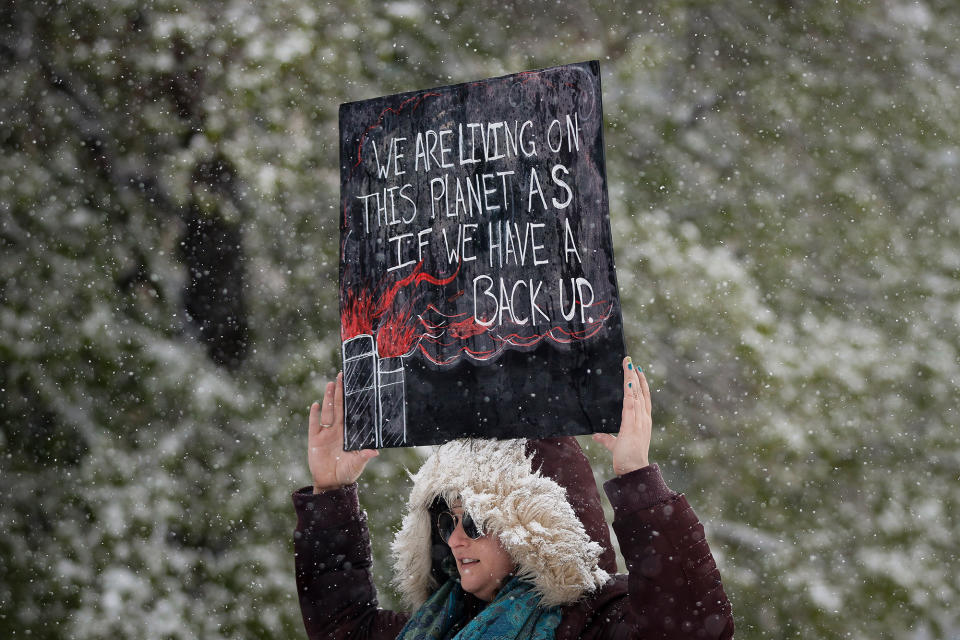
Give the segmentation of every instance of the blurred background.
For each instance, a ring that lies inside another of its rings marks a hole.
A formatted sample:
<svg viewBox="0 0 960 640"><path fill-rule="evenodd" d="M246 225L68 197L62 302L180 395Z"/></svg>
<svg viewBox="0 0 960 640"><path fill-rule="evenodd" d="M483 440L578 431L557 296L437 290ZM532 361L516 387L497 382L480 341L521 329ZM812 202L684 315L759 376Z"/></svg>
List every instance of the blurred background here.
<svg viewBox="0 0 960 640"><path fill-rule="evenodd" d="M655 431L652 453L673 488L685 492L704 522L733 606L739 638L960 638L958 387L960 352L960 5L943 1L616 2L369 2L348 0L70 1L35 0L0 7L0 638L304 638L293 579L291 491L310 482L304 454L307 408L338 369L338 104L349 101L591 59L601 60L611 217L629 350L653 386ZM388 549L421 450L388 450L362 478L361 500L371 515L382 606L392 606ZM585 440L600 481L611 477L606 453Z"/></svg>

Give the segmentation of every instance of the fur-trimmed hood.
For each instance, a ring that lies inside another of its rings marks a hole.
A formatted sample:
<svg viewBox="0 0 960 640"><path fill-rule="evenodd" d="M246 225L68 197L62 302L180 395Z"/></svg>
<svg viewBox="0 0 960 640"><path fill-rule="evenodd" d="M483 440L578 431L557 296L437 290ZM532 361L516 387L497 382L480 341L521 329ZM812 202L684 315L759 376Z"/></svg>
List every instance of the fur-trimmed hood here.
<svg viewBox="0 0 960 640"><path fill-rule="evenodd" d="M437 542L429 509L438 496L448 503L459 497L464 508L489 535L495 535L519 567L518 576L531 581L544 606L571 604L606 583L616 565L592 472L575 438L538 440L456 440L439 447L412 478L414 482L402 525L392 545L396 584L408 605L418 609L438 585L436 565L450 550Z"/></svg>

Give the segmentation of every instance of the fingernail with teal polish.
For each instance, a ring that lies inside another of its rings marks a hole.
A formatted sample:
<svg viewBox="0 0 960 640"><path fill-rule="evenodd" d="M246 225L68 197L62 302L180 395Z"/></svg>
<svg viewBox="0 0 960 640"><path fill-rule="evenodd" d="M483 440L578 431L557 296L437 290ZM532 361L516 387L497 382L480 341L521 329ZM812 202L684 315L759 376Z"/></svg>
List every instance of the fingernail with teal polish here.
<svg viewBox="0 0 960 640"><path fill-rule="evenodd" d="M643 373L643 371L642 367L639 367L638 365L637 370L639 373Z"/></svg>
<svg viewBox="0 0 960 640"><path fill-rule="evenodd" d="M631 388L632 388L632 382L628 382L628 387Z"/></svg>
<svg viewBox="0 0 960 640"><path fill-rule="evenodd" d="M627 362L628 370L633 370L632 357L627 356Z"/></svg>

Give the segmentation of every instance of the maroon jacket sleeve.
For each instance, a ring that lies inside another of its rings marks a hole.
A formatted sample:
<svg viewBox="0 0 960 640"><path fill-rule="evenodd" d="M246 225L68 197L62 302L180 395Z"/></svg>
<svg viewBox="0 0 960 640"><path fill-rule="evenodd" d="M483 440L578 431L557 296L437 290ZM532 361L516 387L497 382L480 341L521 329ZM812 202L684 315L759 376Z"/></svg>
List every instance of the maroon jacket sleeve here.
<svg viewBox="0 0 960 640"><path fill-rule="evenodd" d="M728 639L733 637L732 609L722 586L719 572L705 538L703 527L684 496L671 491L664 482L657 465L651 465L605 482L604 488L614 509L613 527L629 573L628 584L629 611L625 611L625 617L641 638L675 639L690 638Z"/></svg>
<svg viewBox="0 0 960 640"><path fill-rule="evenodd" d="M372 560L365 514L361 512L357 497L357 488L354 484L340 489L314 494L311 487L302 488L292 495L298 519L294 535L296 581L302 615L309 640L333 638L394 639L406 621L407 615L379 609L371 571Z"/></svg>

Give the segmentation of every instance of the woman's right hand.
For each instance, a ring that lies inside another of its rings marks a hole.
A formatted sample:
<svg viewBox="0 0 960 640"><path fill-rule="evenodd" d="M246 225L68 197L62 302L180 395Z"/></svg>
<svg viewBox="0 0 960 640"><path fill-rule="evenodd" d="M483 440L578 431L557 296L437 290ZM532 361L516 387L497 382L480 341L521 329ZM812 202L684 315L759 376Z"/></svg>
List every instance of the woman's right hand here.
<svg viewBox="0 0 960 640"><path fill-rule="evenodd" d="M345 486L355 482L370 459L378 455L378 451L374 449L343 451L344 435L344 401L342 373L339 373L336 382L327 382L322 405L314 402L310 408L308 434L308 461L313 480L313 491L316 493Z"/></svg>

